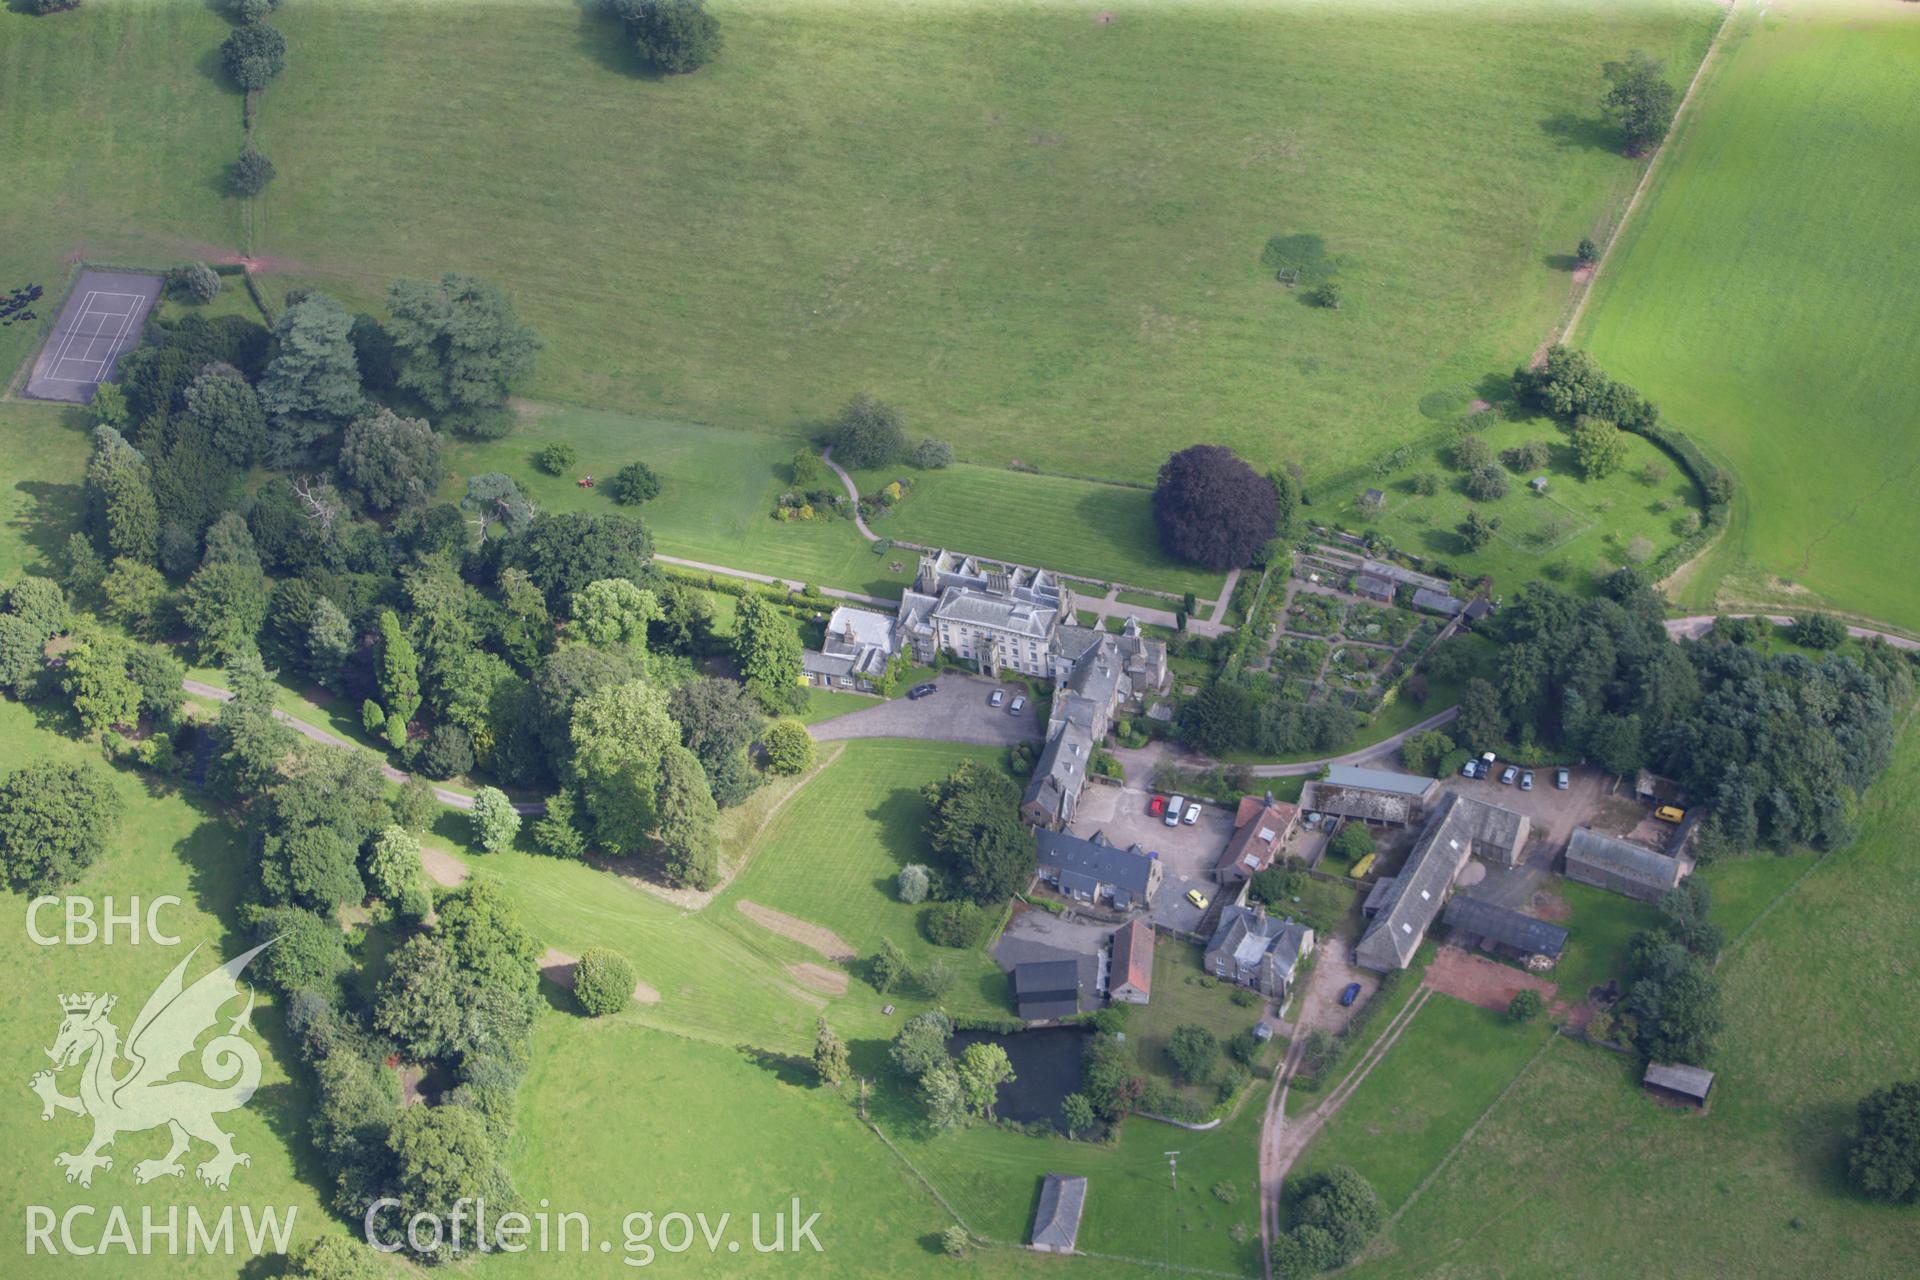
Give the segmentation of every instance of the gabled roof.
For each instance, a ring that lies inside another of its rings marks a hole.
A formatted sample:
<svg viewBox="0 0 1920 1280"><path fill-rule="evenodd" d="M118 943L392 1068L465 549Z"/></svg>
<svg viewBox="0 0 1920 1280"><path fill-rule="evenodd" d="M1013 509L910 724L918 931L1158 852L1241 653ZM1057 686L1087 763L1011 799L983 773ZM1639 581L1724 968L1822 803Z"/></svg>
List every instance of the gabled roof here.
<svg viewBox="0 0 1920 1280"><path fill-rule="evenodd" d="M1592 868L1644 885L1665 889L1674 887L1680 879L1680 865L1675 859L1620 839L1605 836L1584 827L1576 827L1572 833L1567 850L1568 865Z"/></svg>
<svg viewBox="0 0 1920 1280"><path fill-rule="evenodd" d="M1071 819L1081 789L1085 782L1093 750L1092 738L1086 727L1072 720L1061 725L1043 751L1022 801L1023 809L1038 803L1053 819L1063 821Z"/></svg>
<svg viewBox="0 0 1920 1280"><path fill-rule="evenodd" d="M1065 1252L1074 1250L1087 1192L1087 1179L1082 1176L1070 1176L1050 1173L1045 1175L1030 1238L1030 1244Z"/></svg>
<svg viewBox="0 0 1920 1280"><path fill-rule="evenodd" d="M1355 576L1354 590L1360 594L1383 599L1391 598L1394 593L1392 580L1372 574L1363 572Z"/></svg>
<svg viewBox="0 0 1920 1280"><path fill-rule="evenodd" d="M1039 866L1056 868L1063 879L1070 874L1126 891L1135 897L1144 897L1148 892L1153 860L1141 853L1115 848L1103 841L1085 839L1063 832L1042 830L1037 833Z"/></svg>
<svg viewBox="0 0 1920 1280"><path fill-rule="evenodd" d="M1569 932L1560 926L1476 898L1456 896L1446 904L1441 921L1449 927L1472 933L1529 954L1539 954L1557 958L1562 954Z"/></svg>
<svg viewBox="0 0 1920 1280"><path fill-rule="evenodd" d="M1714 1080L1714 1073L1705 1069L1686 1065L1649 1063L1643 1078L1643 1083L1670 1090L1705 1102Z"/></svg>
<svg viewBox="0 0 1920 1280"><path fill-rule="evenodd" d="M1236 817L1236 830L1229 839L1217 864L1221 870L1238 866L1248 877L1271 864L1281 843L1296 821L1299 810L1295 806L1281 802L1268 802L1256 797L1242 797Z"/></svg>
<svg viewBox="0 0 1920 1280"><path fill-rule="evenodd" d="M1145 994L1150 994L1154 954L1155 936L1152 928L1142 920L1136 918L1114 932L1109 987L1128 985Z"/></svg>
<svg viewBox="0 0 1920 1280"><path fill-rule="evenodd" d="M1473 841L1470 831L1484 820L1476 811L1496 808L1448 792L1434 809L1375 917L1355 949L1357 962L1380 971L1407 967L1441 909L1453 882L1470 855Z"/></svg>
<svg viewBox="0 0 1920 1280"><path fill-rule="evenodd" d="M1080 975L1078 962L1068 959L1037 961L1016 965L1011 974L1011 991L1019 1017L1029 1021L1069 1017L1079 1012L1080 996Z"/></svg>
<svg viewBox="0 0 1920 1280"><path fill-rule="evenodd" d="M1326 782L1334 786L1378 791L1424 799L1437 785L1437 779L1383 770L1336 764L1329 767Z"/></svg>
<svg viewBox="0 0 1920 1280"><path fill-rule="evenodd" d="M1465 604L1448 593L1436 591L1423 587L1416 590L1413 597L1414 607L1450 616L1461 611Z"/></svg>

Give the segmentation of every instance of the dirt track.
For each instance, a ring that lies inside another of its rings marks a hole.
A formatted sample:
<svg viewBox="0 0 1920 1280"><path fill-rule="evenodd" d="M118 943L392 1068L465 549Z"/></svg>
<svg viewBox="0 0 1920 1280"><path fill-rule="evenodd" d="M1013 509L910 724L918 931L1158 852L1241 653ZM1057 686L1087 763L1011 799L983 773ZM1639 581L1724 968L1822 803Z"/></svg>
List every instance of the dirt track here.
<svg viewBox="0 0 1920 1280"><path fill-rule="evenodd" d="M857 957L852 947L828 929L741 898L736 904L741 913L761 926L813 949L827 959L839 963L849 963Z"/></svg>

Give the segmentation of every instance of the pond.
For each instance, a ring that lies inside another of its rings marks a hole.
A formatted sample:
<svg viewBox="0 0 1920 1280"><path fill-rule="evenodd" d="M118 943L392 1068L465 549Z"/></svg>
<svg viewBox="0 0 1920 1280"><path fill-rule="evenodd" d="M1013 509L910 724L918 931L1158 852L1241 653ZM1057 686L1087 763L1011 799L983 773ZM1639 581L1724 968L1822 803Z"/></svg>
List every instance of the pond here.
<svg viewBox="0 0 1920 1280"><path fill-rule="evenodd" d="M1092 1031L1077 1027L1047 1027L1000 1035L981 1032L957 1032L950 1040L950 1050L956 1058L972 1043L987 1042L1002 1046L1015 1074L1014 1082L1000 1087L995 1111L998 1116L1024 1123L1049 1121L1064 1132L1060 1114L1061 1100L1082 1088L1082 1053Z"/></svg>

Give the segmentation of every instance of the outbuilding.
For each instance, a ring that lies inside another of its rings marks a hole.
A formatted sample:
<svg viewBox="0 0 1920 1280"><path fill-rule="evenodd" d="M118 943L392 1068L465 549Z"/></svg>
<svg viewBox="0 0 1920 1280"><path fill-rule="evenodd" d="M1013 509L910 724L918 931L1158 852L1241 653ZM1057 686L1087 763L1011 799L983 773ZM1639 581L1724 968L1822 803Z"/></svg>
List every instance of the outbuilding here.
<svg viewBox="0 0 1920 1280"><path fill-rule="evenodd" d="M1657 1097L1702 1108L1706 1106L1714 1080L1714 1073L1699 1067L1676 1064L1663 1064L1649 1063L1642 1080L1644 1087Z"/></svg>
<svg viewBox="0 0 1920 1280"><path fill-rule="evenodd" d="M1676 859L1621 839L1603 835L1580 826L1573 831L1567 848L1565 875L1570 879L1651 903L1677 885L1681 877L1681 863Z"/></svg>
<svg viewBox="0 0 1920 1280"><path fill-rule="evenodd" d="M1070 1254L1076 1251L1077 1235L1086 1199L1088 1180L1083 1176L1072 1176L1048 1173L1044 1177L1030 1237L1030 1247L1037 1251Z"/></svg>

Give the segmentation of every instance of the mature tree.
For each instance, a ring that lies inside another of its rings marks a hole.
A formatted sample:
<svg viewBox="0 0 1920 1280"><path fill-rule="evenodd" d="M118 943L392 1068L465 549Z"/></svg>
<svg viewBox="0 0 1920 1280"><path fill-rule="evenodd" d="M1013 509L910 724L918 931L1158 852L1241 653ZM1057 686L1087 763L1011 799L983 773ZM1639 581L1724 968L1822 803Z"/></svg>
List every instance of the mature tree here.
<svg viewBox="0 0 1920 1280"><path fill-rule="evenodd" d="M459 508L477 528L480 539L484 542L490 530L497 526L510 535L522 532L532 523L537 512L533 502L522 495L515 481L504 473L490 472L470 477Z"/></svg>
<svg viewBox="0 0 1920 1280"><path fill-rule="evenodd" d="M421 848L419 840L405 827L396 823L387 827L369 844L363 865L364 879L371 894L389 903L397 903L411 890L418 886L421 867Z"/></svg>
<svg viewBox="0 0 1920 1280"><path fill-rule="evenodd" d="M1492 541L1501 525L1500 517L1487 517L1476 509L1469 509L1466 519L1457 526L1457 531L1468 550L1480 550Z"/></svg>
<svg viewBox="0 0 1920 1280"><path fill-rule="evenodd" d="M1215 755L1250 745L1256 729L1256 719L1259 709L1250 693L1240 685L1217 681L1181 707L1178 724L1181 739L1203 752Z"/></svg>
<svg viewBox="0 0 1920 1280"><path fill-rule="evenodd" d="M1195 1085L1211 1080L1220 1054L1218 1040L1211 1032L1200 1026L1188 1024L1176 1027L1167 1041L1167 1054L1184 1080Z"/></svg>
<svg viewBox="0 0 1920 1280"><path fill-rule="evenodd" d="M365 896L365 886L357 871L357 848L342 832L328 825L271 830L261 839L258 870L263 890L274 903L293 903L315 911L331 912L338 906L357 903Z"/></svg>
<svg viewBox="0 0 1920 1280"><path fill-rule="evenodd" d="M272 26L262 21L239 26L233 29L221 46L222 63L229 77L238 88L249 91L263 88L285 67L286 39Z"/></svg>
<svg viewBox="0 0 1920 1280"><path fill-rule="evenodd" d="M413 757L413 768L428 778L444 780L462 776L472 770L476 762L472 739L467 730L455 724L444 722L433 726Z"/></svg>
<svg viewBox="0 0 1920 1280"><path fill-rule="evenodd" d="M308 612L305 634L302 640L311 674L320 685L336 692L342 692L346 663L357 647L358 639L348 618L331 599L323 595L314 598Z"/></svg>
<svg viewBox="0 0 1920 1280"><path fill-rule="evenodd" d="M1856 1189L1869 1198L1896 1204L1910 1204L1920 1200L1920 1081L1901 1081L1874 1092L1859 1102L1847 1152L1847 1175Z"/></svg>
<svg viewBox="0 0 1920 1280"><path fill-rule="evenodd" d="M1329 843L1328 850L1338 858L1351 864L1356 862L1375 851L1375 840L1369 827L1364 822L1346 821Z"/></svg>
<svg viewBox="0 0 1920 1280"><path fill-rule="evenodd" d="M299 907L275 907L253 906L244 909L244 917L251 924L255 941L272 943L260 958L262 973L268 983L284 992L325 990L351 966L343 934L337 922Z"/></svg>
<svg viewBox="0 0 1920 1280"><path fill-rule="evenodd" d="M1664 77L1665 63L1635 49L1625 60L1603 63L1602 72L1610 86L1603 100L1603 107L1621 128L1625 150L1630 155L1638 155L1658 146L1664 139L1671 124L1675 107L1675 90Z"/></svg>
<svg viewBox="0 0 1920 1280"><path fill-rule="evenodd" d="M318 911L331 911L337 904L359 902L366 891L358 869L361 845L393 823L387 784L376 758L367 753L308 748L296 756L285 777L268 788L257 809L259 875L271 902L296 903Z"/></svg>
<svg viewBox="0 0 1920 1280"><path fill-rule="evenodd" d="M73 616L60 585L49 578L28 576L14 583L6 592L6 612L22 621L41 644L67 629Z"/></svg>
<svg viewBox="0 0 1920 1280"><path fill-rule="evenodd" d="M572 769L580 784L598 844L614 855L639 854L650 846L659 814L662 760L670 747L678 748L679 732L668 714L666 693L648 682L635 680L598 690L579 699L573 707L569 731L573 750Z"/></svg>
<svg viewBox="0 0 1920 1280"><path fill-rule="evenodd" d="M850 1056L847 1046L822 1015L816 1019L816 1035L813 1052L813 1067L822 1083L837 1087L845 1081L851 1071Z"/></svg>
<svg viewBox="0 0 1920 1280"><path fill-rule="evenodd" d="M612 500L622 505L639 505L660 495L662 484L657 474L644 462L634 462L622 467L605 485Z"/></svg>
<svg viewBox="0 0 1920 1280"><path fill-rule="evenodd" d="M573 467L578 459L577 450L570 444L556 441L543 446L535 456L535 465L544 473L555 476L561 475Z"/></svg>
<svg viewBox="0 0 1920 1280"><path fill-rule="evenodd" d="M1507 726L1498 691L1486 680L1475 678L1468 681L1462 692L1459 715L1455 723L1455 738L1476 750L1485 750L1505 739Z"/></svg>
<svg viewBox="0 0 1920 1280"><path fill-rule="evenodd" d="M1081 1132L1091 1128L1095 1120L1094 1110L1088 1098L1082 1093L1075 1092L1067 1095L1061 1100L1061 1118L1069 1137L1073 1138Z"/></svg>
<svg viewBox="0 0 1920 1280"><path fill-rule="evenodd" d="M814 764L817 752L815 741L802 722L792 717L783 717L772 722L762 736L761 743L766 755L768 769L778 774L793 775L803 772Z"/></svg>
<svg viewBox="0 0 1920 1280"><path fill-rule="evenodd" d="M120 820L121 800L104 770L93 761L41 759L0 777L0 867L14 889L36 895L53 892L71 883L96 859Z"/></svg>
<svg viewBox="0 0 1920 1280"><path fill-rule="evenodd" d="M219 294L222 284L221 277L213 268L202 262L193 262L169 272L168 283L177 296L191 303L204 304L212 302Z"/></svg>
<svg viewBox="0 0 1920 1280"><path fill-rule="evenodd" d="M770 712L787 709L789 693L800 686L803 649L792 620L759 595L751 594L741 597L734 624L734 649L741 673L754 697Z"/></svg>
<svg viewBox="0 0 1920 1280"><path fill-rule="evenodd" d="M439 903L437 931L446 942L459 966L483 986L497 987L531 999L536 995L539 978L538 959L543 949L521 923L509 897L497 882L476 878L447 896Z"/></svg>
<svg viewBox="0 0 1920 1280"><path fill-rule="evenodd" d="M338 463L345 482L374 511L385 512L427 501L437 487L442 475L440 439L424 419L400 417L383 406L354 420L347 428Z"/></svg>
<svg viewBox="0 0 1920 1280"><path fill-rule="evenodd" d="M1809 648L1824 650L1838 648L1847 638L1846 626L1831 614L1817 612L1799 616L1792 625L1791 636L1794 642Z"/></svg>
<svg viewBox="0 0 1920 1280"><path fill-rule="evenodd" d="M495 285L470 276L449 272L437 282L401 280L389 290L387 331L393 336L396 385L418 397L433 413L458 431L490 438L505 434L512 419L503 409L511 384L531 371L540 340L517 319L508 296Z"/></svg>
<svg viewBox="0 0 1920 1280"><path fill-rule="evenodd" d="M706 593L686 583L665 578L655 591L660 611L649 625L649 640L656 649L691 656L705 654L712 640L715 616L712 601Z"/></svg>
<svg viewBox="0 0 1920 1280"><path fill-rule="evenodd" d="M572 594L569 601L570 631L593 646L627 648L643 656L649 624L659 612L658 599L652 591L638 587L632 581L622 578L595 580Z"/></svg>
<svg viewBox="0 0 1920 1280"><path fill-rule="evenodd" d="M159 635L166 625L166 607L171 593L164 575L148 564L124 557L115 560L100 584L105 615L135 636L152 639Z"/></svg>
<svg viewBox="0 0 1920 1280"><path fill-rule="evenodd" d="M980 1041L969 1045L962 1053L957 1068L966 1105L969 1110L989 1120L993 1118L999 1086L1015 1081L1015 1074L1004 1048L996 1042Z"/></svg>
<svg viewBox="0 0 1920 1280"><path fill-rule="evenodd" d="M926 470L943 469L951 465L955 459L954 450L949 442L933 438L925 438L914 449L910 459L912 465L919 469Z"/></svg>
<svg viewBox="0 0 1920 1280"><path fill-rule="evenodd" d="M248 142L227 170L228 185L235 194L245 197L258 196L269 186L277 175L276 168L270 159Z"/></svg>
<svg viewBox="0 0 1920 1280"><path fill-rule="evenodd" d="M998 902L1022 888L1036 871L1035 843L1019 817L1020 788L1009 776L990 766L970 759L959 764L947 778L927 785L923 793L932 813L925 830L931 847L950 867L955 888L978 903Z"/></svg>
<svg viewBox="0 0 1920 1280"><path fill-rule="evenodd" d="M657 825L654 834L661 854L663 871L672 879L700 891L712 887L718 871L718 851L714 835L718 812L700 762L692 752L675 742L665 747L660 763L660 780L656 803Z"/></svg>
<svg viewBox="0 0 1920 1280"><path fill-rule="evenodd" d="M168 734L178 727L182 710L182 683L186 673L185 663L171 650L156 644L134 645L126 657L127 675L138 689L140 713L147 717L155 733Z"/></svg>
<svg viewBox="0 0 1920 1280"><path fill-rule="evenodd" d="M908 960L903 950L892 938L883 936L876 952L870 962L870 977L877 991L884 995L890 993L900 980L906 976L910 968Z"/></svg>
<svg viewBox="0 0 1920 1280"><path fill-rule="evenodd" d="M290 1280L382 1280L387 1271L379 1262L377 1256L364 1244L344 1236L321 1236L311 1240L292 1255L287 1275ZM237 11L251 7L269 11L274 0L238 0Z"/></svg>
<svg viewBox="0 0 1920 1280"><path fill-rule="evenodd" d="M937 1010L929 1010L908 1020L894 1038L888 1053L895 1066L908 1076L918 1078L950 1060L947 1045L954 1029L951 1017Z"/></svg>
<svg viewBox="0 0 1920 1280"><path fill-rule="evenodd" d="M405 744L407 725L417 713L421 702L419 658L395 611L384 610L378 620L377 678L382 704L387 717L389 744L397 748ZM391 726L397 723L399 732L395 734Z"/></svg>
<svg viewBox="0 0 1920 1280"><path fill-rule="evenodd" d="M409 776L406 782L402 784L392 804L394 823L412 833L421 833L430 829L441 810L441 805L429 781L421 776Z"/></svg>
<svg viewBox="0 0 1920 1280"><path fill-rule="evenodd" d="M1616 472L1626 459L1628 446L1624 435L1614 423L1599 418L1583 417L1575 427L1572 438L1577 460L1583 476L1590 480L1602 479Z"/></svg>
<svg viewBox="0 0 1920 1280"><path fill-rule="evenodd" d="M1454 441L1450 451L1452 463L1457 469L1468 472L1491 465L1494 460L1494 454L1491 446L1484 437L1476 434L1464 434Z"/></svg>
<svg viewBox="0 0 1920 1280"><path fill-rule="evenodd" d="M653 539L643 524L626 516L573 513L537 513L523 532L504 543L503 562L525 569L556 614L562 612L570 596L598 580L623 578L642 585L650 581Z"/></svg>
<svg viewBox="0 0 1920 1280"><path fill-rule="evenodd" d="M500 1163L498 1149L485 1119L476 1109L455 1105L409 1107L402 1111L388 1138L394 1171L394 1196L400 1203L395 1220L405 1223L422 1214L443 1223L480 1202L504 1204L513 1202L512 1187ZM416 1256L429 1261L448 1261L462 1255L476 1237L472 1231L465 1234L458 1249L449 1230L436 1248L419 1250Z"/></svg>
<svg viewBox="0 0 1920 1280"><path fill-rule="evenodd" d="M1236 569L1249 564L1275 534L1279 515L1279 501L1272 481L1256 472L1224 446L1196 445L1175 454L1161 467L1152 500L1153 512L1162 546L1176 558L1213 569Z"/></svg>
<svg viewBox="0 0 1920 1280"><path fill-rule="evenodd" d="M1598 261L1600 254L1600 248L1591 237L1584 237L1579 241L1576 251L1576 260L1580 266L1592 266Z"/></svg>
<svg viewBox="0 0 1920 1280"><path fill-rule="evenodd" d="M364 403L356 352L349 337L353 320L339 303L324 294L309 292L292 301L274 328L274 355L258 383L258 398L272 425L265 459L281 466L315 458L317 446L360 412Z"/></svg>
<svg viewBox="0 0 1920 1280"><path fill-rule="evenodd" d="M196 571L183 590L179 606L180 618L193 635L202 659L225 662L256 646L258 634L265 622L270 598L270 585L258 566L235 562L207 563Z"/></svg>
<svg viewBox="0 0 1920 1280"><path fill-rule="evenodd" d="M1297 1230L1316 1230L1324 1233L1334 1249L1330 1258L1322 1248L1309 1251L1319 1255L1320 1270L1332 1270L1352 1260L1380 1228L1386 1215L1375 1191L1363 1177L1347 1166L1334 1166L1305 1180L1299 1189L1296 1214Z"/></svg>
<svg viewBox="0 0 1920 1280"><path fill-rule="evenodd" d="M1497 466L1488 465L1474 468L1462 479L1462 487L1467 496L1477 502L1492 502L1506 495L1508 489L1508 482L1504 472Z"/></svg>
<svg viewBox="0 0 1920 1280"><path fill-rule="evenodd" d="M0 615L0 687L12 690L16 697L24 699L30 695L46 665L44 652L45 642L28 622L13 614Z"/></svg>
<svg viewBox="0 0 1920 1280"><path fill-rule="evenodd" d="M968 1121L968 1095L956 1064L950 1060L935 1066L919 1078L919 1096L929 1129L936 1133L959 1127Z"/></svg>
<svg viewBox="0 0 1920 1280"><path fill-rule="evenodd" d="M1634 1019L1636 1047L1651 1061L1701 1064L1711 1053L1713 1040L1722 1026L1717 982L1701 962L1678 943L1660 946L1633 984L1623 1008Z"/></svg>
<svg viewBox="0 0 1920 1280"><path fill-rule="evenodd" d="M159 546L160 516L152 488L151 470L143 454L111 427L96 427L93 448L86 473L87 523L112 557L124 557L143 563L153 563Z"/></svg>
<svg viewBox="0 0 1920 1280"><path fill-rule="evenodd" d="M747 758L747 747L758 737L766 719L736 681L699 677L675 689L670 698L670 713L681 729L683 744L694 753L705 771L714 802L723 808L742 802L759 782Z"/></svg>
<svg viewBox="0 0 1920 1280"><path fill-rule="evenodd" d="M1454 739L1439 730L1427 730L1410 734L1401 744L1401 753L1403 761L1411 772L1418 774L1429 774L1433 772L1441 760L1455 749Z"/></svg>
<svg viewBox="0 0 1920 1280"><path fill-rule="evenodd" d="M889 466L905 460L909 448L902 428L900 415L891 407L863 393L852 398L828 429L827 439L834 452L834 461L849 470Z"/></svg>
<svg viewBox="0 0 1920 1280"><path fill-rule="evenodd" d="M111 633L89 631L67 650L60 671L61 687L71 702L85 732L92 733L133 726L139 715L140 689L127 672L127 646L121 638Z"/></svg>
<svg viewBox="0 0 1920 1280"><path fill-rule="evenodd" d="M501 853L511 848L521 823L521 817L503 791L493 787L483 787L475 794L472 815L475 842L487 853Z"/></svg>
<svg viewBox="0 0 1920 1280"><path fill-rule="evenodd" d="M221 455L236 467L248 467L263 454L267 441L267 421L254 387L240 371L227 363L216 363L205 365L184 392L185 414L214 445Z"/></svg>
<svg viewBox="0 0 1920 1280"><path fill-rule="evenodd" d="M252 798L277 777L281 765L289 757L297 740L293 730L273 717L275 686L258 653L250 650L225 666L222 683L235 695L222 706L211 734L214 750L207 772L207 786L214 795L230 803Z"/></svg>
<svg viewBox="0 0 1920 1280"><path fill-rule="evenodd" d="M916 905L926 900L930 886L930 876L927 868L920 864L909 864L901 869L896 878L896 892L899 900L909 905Z"/></svg>
<svg viewBox="0 0 1920 1280"><path fill-rule="evenodd" d="M1507 1011L1510 1019L1518 1023L1528 1023L1536 1020L1544 1008L1543 999L1537 990L1529 987L1518 992L1511 1000Z"/></svg>
<svg viewBox="0 0 1920 1280"><path fill-rule="evenodd" d="M710 62L721 50L723 41L717 20L705 10L704 0L613 0L614 8L624 22L627 33L642 60L668 74L690 73Z"/></svg>
<svg viewBox="0 0 1920 1280"><path fill-rule="evenodd" d="M592 1017L607 1016L626 1008L633 998L637 983L633 968L624 955L606 947L590 947L583 953L574 973L574 995L584 1011Z"/></svg>
<svg viewBox="0 0 1920 1280"><path fill-rule="evenodd" d="M535 848L553 856L577 859L584 856L588 845L576 817L577 803L573 790L563 790L548 798L543 813L531 827Z"/></svg>

